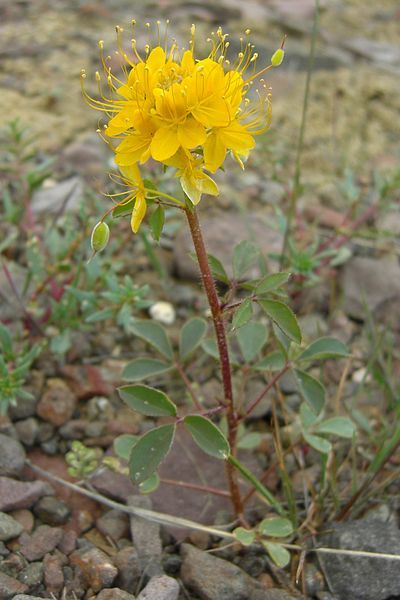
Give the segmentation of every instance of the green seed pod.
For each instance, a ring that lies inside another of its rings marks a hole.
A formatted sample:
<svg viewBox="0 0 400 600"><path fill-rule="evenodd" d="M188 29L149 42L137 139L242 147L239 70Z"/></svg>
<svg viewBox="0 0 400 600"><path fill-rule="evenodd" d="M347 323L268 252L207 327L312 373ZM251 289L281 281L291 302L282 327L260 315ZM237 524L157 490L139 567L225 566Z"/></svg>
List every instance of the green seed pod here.
<svg viewBox="0 0 400 600"><path fill-rule="evenodd" d="M285 52L282 48L278 48L272 56L271 60L271 64L273 67L277 67L281 65L283 61Z"/></svg>
<svg viewBox="0 0 400 600"><path fill-rule="evenodd" d="M107 245L109 240L110 232L108 225L104 222L100 221L101 222L97 223L93 229L91 236L91 247L94 252L99 252L103 250Z"/></svg>

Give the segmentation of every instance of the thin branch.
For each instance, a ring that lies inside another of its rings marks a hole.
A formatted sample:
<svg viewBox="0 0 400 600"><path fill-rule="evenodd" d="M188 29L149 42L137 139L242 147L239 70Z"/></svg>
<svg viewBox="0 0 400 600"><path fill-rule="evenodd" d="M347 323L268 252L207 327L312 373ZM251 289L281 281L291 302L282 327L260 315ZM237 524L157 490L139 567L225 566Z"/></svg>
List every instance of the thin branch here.
<svg viewBox="0 0 400 600"><path fill-rule="evenodd" d="M279 371L276 374L261 392L257 398L253 401L247 409L245 414L239 418L243 419L249 416L251 413L268 392L277 382L284 373L290 368L290 364L286 362L286 365Z"/></svg>

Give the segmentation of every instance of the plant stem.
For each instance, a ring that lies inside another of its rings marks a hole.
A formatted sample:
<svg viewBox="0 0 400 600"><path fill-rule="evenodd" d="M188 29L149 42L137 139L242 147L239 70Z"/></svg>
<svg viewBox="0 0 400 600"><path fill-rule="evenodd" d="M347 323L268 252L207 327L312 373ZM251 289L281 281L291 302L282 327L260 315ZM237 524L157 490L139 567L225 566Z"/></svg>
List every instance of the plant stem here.
<svg viewBox="0 0 400 600"><path fill-rule="evenodd" d="M234 456L230 455L227 461L231 464L250 482L263 498L265 498L270 505L274 507L277 512L281 515L285 515L285 512L281 505L273 496L263 485L256 476L255 476L239 461Z"/></svg>
<svg viewBox="0 0 400 600"><path fill-rule="evenodd" d="M242 418L249 416L254 409L268 392L287 371L290 367L289 362L280 370L276 374L261 392L257 398L253 401L247 409L245 414Z"/></svg>
<svg viewBox="0 0 400 600"><path fill-rule="evenodd" d="M206 293L212 316L217 342L223 386L228 427L228 440L232 454L236 455L236 445L238 420L234 405L231 372L229 354L227 341L220 303L211 271L196 209L192 207L185 210L195 250L201 274L202 282ZM243 505L236 473L231 462L227 461L226 466L227 475L232 503L237 517L241 518L243 514Z"/></svg>
<svg viewBox="0 0 400 600"><path fill-rule="evenodd" d="M318 33L319 17L319 6L320 0L315 0L315 8L313 25L311 37L311 43L309 59L303 104L300 130L296 153L296 162L288 211L283 244L280 261L280 268L281 270L286 262L286 253L296 210L297 201L300 193L301 185L301 156L304 144L304 138L306 125L309 100L311 78L313 71L315 55L316 43Z"/></svg>

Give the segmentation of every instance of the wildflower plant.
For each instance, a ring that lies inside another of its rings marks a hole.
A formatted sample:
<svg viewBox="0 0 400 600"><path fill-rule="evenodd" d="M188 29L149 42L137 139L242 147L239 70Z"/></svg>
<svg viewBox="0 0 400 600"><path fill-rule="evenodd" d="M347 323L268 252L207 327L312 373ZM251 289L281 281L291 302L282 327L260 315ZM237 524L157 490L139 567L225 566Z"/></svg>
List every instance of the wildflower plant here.
<svg viewBox="0 0 400 600"><path fill-rule="evenodd" d="M130 50L125 50L122 29L117 27L117 54L122 65L121 73L114 74L109 57L105 56L103 42L99 42L103 75L96 73L99 90L98 97L91 96L85 89L86 74L82 71L82 90L88 104L105 115L107 121L99 132L112 149L119 172L112 178L126 189L110 197L114 204L95 227L92 237L92 250L101 251L109 240L109 228L105 221L110 213L115 217L130 213L133 233L138 232L150 204L154 209L149 221L155 239L159 240L164 224L164 206L175 207L184 213L191 234L202 281L209 305L214 337L207 337L208 322L196 316L185 323L180 334L179 347L175 348L162 324L147 320L135 320L129 324L130 331L158 353L157 358L140 356L126 366L122 377L130 383L119 388L119 395L128 406L146 416L163 419L163 423L140 436L122 436L116 440L115 449L120 457L128 460L130 476L135 483L153 491L159 465L171 449L177 427L185 427L202 451L225 462L230 497L238 523L247 527L244 511L245 501L238 479L240 475L278 515L263 523L251 534L240 526L236 538L244 544L268 536L278 540L264 540L267 551L281 567L288 563L288 554L279 540L292 536L293 526L288 519L289 513L264 485L237 459L238 441L245 438L244 423L264 397L289 370L292 374L306 405L299 418L299 432L307 442L322 453L331 451L330 443L324 444L326 433L351 438L354 429L346 417L324 422L325 388L307 369L320 360L347 356L344 344L330 338L322 338L305 348L295 315L287 304L283 288L290 276L289 272L265 273L259 279L245 280L249 270L257 261L261 252L252 242L240 242L233 251L233 277L228 276L223 265L206 251L196 207L203 195L217 197L219 191L214 175L230 155L243 168L258 135L267 131L271 121L271 92L262 75L283 61L283 42L268 64L260 64L258 55L249 39L249 31L240 39L241 49L236 56L231 56L229 38L220 28L209 37L210 51L206 57L197 56L196 30L192 24L188 48L180 48L176 40L169 43L167 30L163 36L157 23L156 45L147 44L142 55L133 36ZM212 408L206 410L191 378L190 362L200 350L218 361L221 377L221 392ZM187 388L192 407L181 412L167 393L142 382L172 372L178 373ZM142 177L143 166L151 159L179 180L180 192L174 197ZM261 373L268 379L265 387L255 399L237 395L233 385L234 370L246 380ZM215 283L218 278L229 288L224 298L219 298ZM275 342L275 350L265 353L271 333ZM235 294L239 291L243 295L237 301ZM254 442L248 437L249 448Z"/></svg>

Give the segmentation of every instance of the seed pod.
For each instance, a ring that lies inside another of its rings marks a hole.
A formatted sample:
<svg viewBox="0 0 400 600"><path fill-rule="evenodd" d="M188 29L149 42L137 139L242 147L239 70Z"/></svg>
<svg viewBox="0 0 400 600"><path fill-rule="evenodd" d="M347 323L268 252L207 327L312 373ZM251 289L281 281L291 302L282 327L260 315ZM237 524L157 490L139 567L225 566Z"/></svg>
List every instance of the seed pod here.
<svg viewBox="0 0 400 600"><path fill-rule="evenodd" d="M99 252L103 250L107 245L109 240L110 232L108 225L104 222L100 221L101 222L97 223L93 229L91 236L91 247L94 252Z"/></svg>
<svg viewBox="0 0 400 600"><path fill-rule="evenodd" d="M273 67L277 67L281 65L283 61L285 52L282 48L278 48L272 56L271 60L271 64Z"/></svg>

